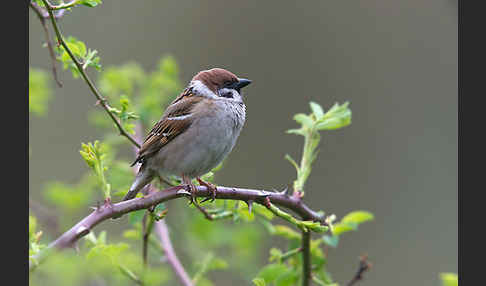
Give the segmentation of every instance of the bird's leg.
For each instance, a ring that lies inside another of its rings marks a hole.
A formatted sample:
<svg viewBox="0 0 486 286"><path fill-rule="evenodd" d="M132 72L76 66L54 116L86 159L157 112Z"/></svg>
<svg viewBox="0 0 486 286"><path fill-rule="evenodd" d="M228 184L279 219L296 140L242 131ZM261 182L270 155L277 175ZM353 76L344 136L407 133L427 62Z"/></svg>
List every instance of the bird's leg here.
<svg viewBox="0 0 486 286"><path fill-rule="evenodd" d="M213 183L203 181L200 177L198 177L196 178L200 185L205 186L207 187L209 192L211 193L211 197L209 198L204 199L201 203L206 201L210 199L211 199L211 203L212 202L216 199L217 189L216 185L212 184Z"/></svg>
<svg viewBox="0 0 486 286"><path fill-rule="evenodd" d="M196 194L197 190L196 186L192 183L191 179L187 177L184 175L182 175L182 181L189 187L191 195L190 203L197 205Z"/></svg>

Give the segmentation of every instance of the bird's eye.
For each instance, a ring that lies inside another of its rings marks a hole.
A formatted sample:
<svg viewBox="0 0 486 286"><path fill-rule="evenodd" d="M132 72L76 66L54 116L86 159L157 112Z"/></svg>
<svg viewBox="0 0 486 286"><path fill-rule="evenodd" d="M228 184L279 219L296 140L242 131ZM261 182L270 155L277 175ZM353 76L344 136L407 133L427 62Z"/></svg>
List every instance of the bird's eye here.
<svg viewBox="0 0 486 286"><path fill-rule="evenodd" d="M229 92L223 92L221 93L221 97L229 98L233 98L233 96L232 92L228 91Z"/></svg>

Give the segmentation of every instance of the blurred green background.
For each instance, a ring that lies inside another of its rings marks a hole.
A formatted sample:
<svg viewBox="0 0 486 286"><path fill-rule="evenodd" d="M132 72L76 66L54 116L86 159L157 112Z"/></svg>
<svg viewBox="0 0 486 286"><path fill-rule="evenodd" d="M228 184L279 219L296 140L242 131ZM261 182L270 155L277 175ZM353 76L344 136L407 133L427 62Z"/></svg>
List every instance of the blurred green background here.
<svg viewBox="0 0 486 286"><path fill-rule="evenodd" d="M293 181L296 172L284 158L286 152L299 159L303 138L285 134L285 130L297 127L291 116L298 112L309 113L308 101L317 101L327 110L335 102L349 101L354 116L352 126L323 134L319 156L307 184L305 200L311 207L341 216L353 210L362 209L375 213L375 220L342 239L337 250L330 249L329 268L336 281L348 281L356 270L360 254L367 253L374 266L361 285L439 285L439 272L457 272L457 30L457 0L364 1L105 1L96 9L76 8L59 22L64 35L72 35L99 51L103 67L137 61L146 70L153 70L161 56L169 54L175 58L181 69L181 81L185 85L197 71L214 67L227 68L238 75L254 80L246 90L247 121L236 146L216 178L216 184L263 189L281 189ZM29 142L32 151L29 167L29 192L32 199L41 202L44 183L54 180L76 183L87 169L78 152L81 143L101 138L102 132L88 123L86 114L94 108L95 99L84 82L64 71L59 74L64 87L58 89L51 80L54 95L46 118L30 117ZM50 69L47 49L41 48L44 36L35 14L29 10L29 66ZM246 281L223 275L213 280L218 285L248 285ZM167 217L175 236L182 228L183 218ZM121 222L104 222L103 226L117 234L123 227ZM127 146L125 156L132 159L131 150ZM97 80L97 71L91 70L89 74ZM184 247L175 240L176 250ZM183 209L186 203L173 203ZM267 256L263 254L262 265L266 264Z"/></svg>

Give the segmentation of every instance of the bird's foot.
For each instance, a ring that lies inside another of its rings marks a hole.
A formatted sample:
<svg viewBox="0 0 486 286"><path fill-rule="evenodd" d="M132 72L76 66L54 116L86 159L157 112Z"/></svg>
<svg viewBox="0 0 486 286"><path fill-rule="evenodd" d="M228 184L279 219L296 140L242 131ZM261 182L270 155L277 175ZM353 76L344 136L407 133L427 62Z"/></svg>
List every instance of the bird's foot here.
<svg viewBox="0 0 486 286"><path fill-rule="evenodd" d="M212 184L213 183L203 181L200 177L198 177L196 178L200 185L205 186L207 187L209 192L211 193L211 197L206 198L200 202L202 203L208 200L211 200L212 203L216 198L217 193L217 189L216 185Z"/></svg>
<svg viewBox="0 0 486 286"><path fill-rule="evenodd" d="M189 190L190 194L190 200L189 205L192 204L197 205L197 201L196 197L197 189L195 185L191 182L186 182L186 185Z"/></svg>

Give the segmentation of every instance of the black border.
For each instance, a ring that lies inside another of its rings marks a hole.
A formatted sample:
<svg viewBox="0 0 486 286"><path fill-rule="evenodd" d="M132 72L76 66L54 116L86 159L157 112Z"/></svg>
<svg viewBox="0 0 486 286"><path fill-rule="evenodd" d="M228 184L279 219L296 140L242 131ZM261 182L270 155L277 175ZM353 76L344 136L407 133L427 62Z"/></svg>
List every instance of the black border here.
<svg viewBox="0 0 486 286"><path fill-rule="evenodd" d="M486 161L485 150L486 146L485 133L485 108L484 99L486 95L485 83L486 79L484 70L486 65L485 56L486 49L485 40L486 25L485 16L485 1L470 1L458 0L458 38L459 42L458 51L459 68L458 73L458 116L459 120L458 131L458 241L458 265L459 285L483 285L485 280L481 269L484 265L483 251L484 235L482 235L484 215L484 201L477 197L483 193L486 189L481 179L486 176L484 165ZM471 261L471 253L476 254L475 261ZM464 275L467 269L467 276Z"/></svg>

